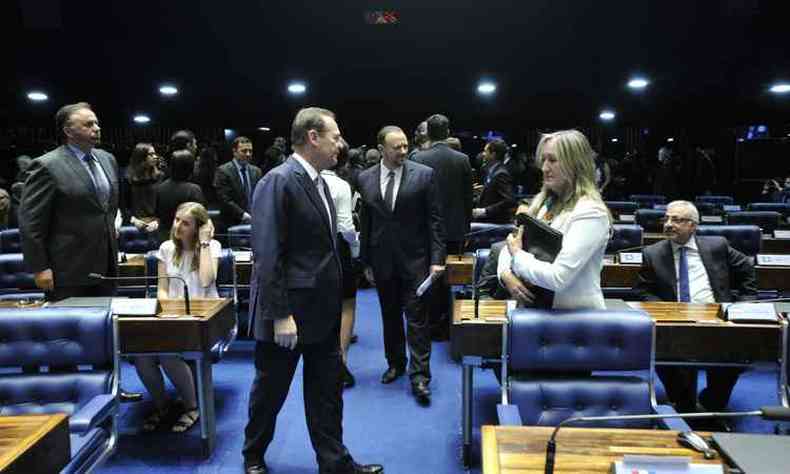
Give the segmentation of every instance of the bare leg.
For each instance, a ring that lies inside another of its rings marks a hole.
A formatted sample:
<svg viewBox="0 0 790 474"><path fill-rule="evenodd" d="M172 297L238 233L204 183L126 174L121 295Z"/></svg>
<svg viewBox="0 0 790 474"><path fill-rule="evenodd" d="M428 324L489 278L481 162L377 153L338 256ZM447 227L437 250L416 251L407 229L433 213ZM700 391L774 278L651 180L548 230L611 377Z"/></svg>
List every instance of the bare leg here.
<svg viewBox="0 0 790 474"><path fill-rule="evenodd" d="M348 298L343 300L342 316L340 334L340 342L342 358L343 362L347 365L347 353L354 327L355 319L356 297L352 298Z"/></svg>
<svg viewBox="0 0 790 474"><path fill-rule="evenodd" d="M146 388L151 395L155 406L158 410L163 411L166 406L166 395L165 391L164 378L160 369L157 356L138 356L134 358L134 363L140 378Z"/></svg>

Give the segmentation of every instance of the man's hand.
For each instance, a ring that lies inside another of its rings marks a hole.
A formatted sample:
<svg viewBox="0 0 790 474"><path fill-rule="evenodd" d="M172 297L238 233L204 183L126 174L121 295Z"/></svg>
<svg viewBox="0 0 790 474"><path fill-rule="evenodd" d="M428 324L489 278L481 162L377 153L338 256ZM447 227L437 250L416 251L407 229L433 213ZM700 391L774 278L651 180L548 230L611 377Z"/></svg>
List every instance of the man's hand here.
<svg viewBox="0 0 790 474"><path fill-rule="evenodd" d="M282 319L278 319L274 321L274 342L278 345L284 348L291 349L291 350L296 346L298 338L297 333L297 327L292 314L287 317Z"/></svg>
<svg viewBox="0 0 790 474"><path fill-rule="evenodd" d="M533 303L534 299L534 295L520 279L509 270L507 270L501 274L501 280L505 287L513 298L523 305L527 305Z"/></svg>
<svg viewBox="0 0 790 474"><path fill-rule="evenodd" d="M515 233L511 233L507 238L507 244L510 254L514 257L518 252L522 250L523 232L523 226L519 226Z"/></svg>
<svg viewBox="0 0 790 474"><path fill-rule="evenodd" d="M159 226L159 221L157 220L153 220L147 224L145 230L150 233L157 231Z"/></svg>
<svg viewBox="0 0 790 474"><path fill-rule="evenodd" d="M435 275L440 274L445 271L445 266L439 265L431 265L430 268L430 273L431 275Z"/></svg>
<svg viewBox="0 0 790 474"><path fill-rule="evenodd" d="M472 217L475 219L481 218L485 217L486 213L484 208L474 208L472 211Z"/></svg>
<svg viewBox="0 0 790 474"><path fill-rule="evenodd" d="M242 216L242 222L246 224L251 222L251 216L249 213L245 212L244 212Z"/></svg>
<svg viewBox="0 0 790 474"><path fill-rule="evenodd" d="M214 227L212 221L209 219L206 223L200 226L198 233L200 242L209 241L213 238L214 232Z"/></svg>
<svg viewBox="0 0 790 474"><path fill-rule="evenodd" d="M370 267L365 267L363 271L363 273L365 277L370 284L371 286L375 286L375 280L372 268Z"/></svg>
<svg viewBox="0 0 790 474"><path fill-rule="evenodd" d="M34 280L37 287L43 290L48 291L52 291L54 288L54 279L53 274L51 269L46 269L34 274Z"/></svg>

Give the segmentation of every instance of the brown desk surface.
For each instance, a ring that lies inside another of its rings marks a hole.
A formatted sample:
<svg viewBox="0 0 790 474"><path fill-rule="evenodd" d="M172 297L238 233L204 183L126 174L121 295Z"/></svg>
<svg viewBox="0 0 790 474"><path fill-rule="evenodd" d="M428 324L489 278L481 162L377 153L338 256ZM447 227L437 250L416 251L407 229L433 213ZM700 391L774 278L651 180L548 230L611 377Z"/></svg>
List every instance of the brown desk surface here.
<svg viewBox="0 0 790 474"><path fill-rule="evenodd" d="M622 459L625 454L682 456L692 458L692 462L720 464L720 459L705 460L701 453L679 446L676 440L677 432L660 430L575 428L562 428L557 437L557 448L555 462L555 472L592 473L609 473L612 462ZM482 473L487 474L511 474L544 473L546 448L546 443L552 432L553 427L482 426Z"/></svg>
<svg viewBox="0 0 790 474"><path fill-rule="evenodd" d="M68 417L64 414L53 414L49 415L0 416L0 472L6 473L33 474L39 473L48 474L60 471L69 461L71 456L68 423Z"/></svg>
<svg viewBox="0 0 790 474"><path fill-rule="evenodd" d="M191 313L198 316L185 316L185 307L182 299L160 299L161 310L159 314L170 314L183 315L175 318L151 317L133 317L120 315L118 320L121 348L121 353L160 352L182 352L191 351L202 352L210 350L216 342L227 335L235 321L230 298L222 299L190 299Z"/></svg>

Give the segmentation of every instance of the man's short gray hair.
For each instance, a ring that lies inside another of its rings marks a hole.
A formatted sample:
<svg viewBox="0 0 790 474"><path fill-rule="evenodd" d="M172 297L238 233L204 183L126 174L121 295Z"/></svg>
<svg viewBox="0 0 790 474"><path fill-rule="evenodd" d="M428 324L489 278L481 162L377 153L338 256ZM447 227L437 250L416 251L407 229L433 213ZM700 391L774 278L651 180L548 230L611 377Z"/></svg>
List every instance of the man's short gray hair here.
<svg viewBox="0 0 790 474"><path fill-rule="evenodd" d="M688 213L693 221L697 224L699 224L700 220L699 212L695 205L692 202L683 200L677 200L670 202L667 206L667 210L672 207L681 207L685 208Z"/></svg>

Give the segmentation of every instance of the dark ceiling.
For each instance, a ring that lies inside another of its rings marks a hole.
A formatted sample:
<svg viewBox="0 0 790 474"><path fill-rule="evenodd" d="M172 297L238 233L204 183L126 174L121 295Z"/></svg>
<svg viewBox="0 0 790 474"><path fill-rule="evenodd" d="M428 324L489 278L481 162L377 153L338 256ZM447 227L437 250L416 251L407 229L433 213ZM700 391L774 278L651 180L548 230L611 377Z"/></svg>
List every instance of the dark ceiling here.
<svg viewBox="0 0 790 474"><path fill-rule="evenodd" d="M616 109L619 125L712 123L723 125L787 120L790 97L776 97L766 91L778 79L790 80L789 32L781 4L756 0L698 1L440 0L367 2L342 0L288 1L193 0L183 1L99 1L19 0L1 2L0 16L7 40L5 92L0 99L0 121L5 125L48 123L57 106L82 99L93 103L105 124L126 125L138 110L150 114L154 124L173 126L272 127L275 132L285 133L296 108L308 104L329 107L338 112L341 128L358 137L370 136L382 124L395 123L409 129L432 112L449 114L456 129L512 131L538 127L582 126L595 122L602 106ZM395 25L370 25L365 22L366 10L395 10L401 22ZM646 91L636 95L624 87L628 77L639 72L653 81ZM482 99L476 95L476 83L485 76L495 80L499 88L494 98ZM292 98L285 91L290 79L304 79L309 89L303 98ZM173 81L182 91L176 99L163 100L156 90L163 81ZM46 104L29 104L24 94L35 87L47 91L52 99Z"/></svg>

